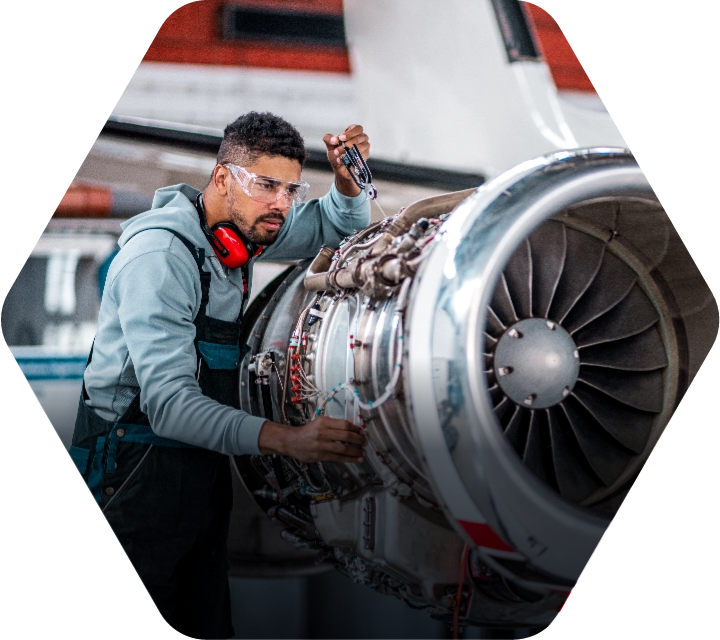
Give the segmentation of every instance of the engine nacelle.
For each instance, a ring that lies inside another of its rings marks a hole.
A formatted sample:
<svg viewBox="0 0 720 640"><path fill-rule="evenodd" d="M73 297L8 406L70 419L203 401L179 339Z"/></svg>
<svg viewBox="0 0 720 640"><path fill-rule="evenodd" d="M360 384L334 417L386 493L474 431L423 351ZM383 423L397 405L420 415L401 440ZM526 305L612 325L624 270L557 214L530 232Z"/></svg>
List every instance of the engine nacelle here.
<svg viewBox="0 0 720 640"><path fill-rule="evenodd" d="M719 322L715 301L631 154L621 149L592 149L555 153L524 164L477 189L422 200L347 239L338 250L324 248L311 265L288 269L252 306L246 318L250 354L242 364L241 403L248 412L290 425L301 425L321 414L363 424L370 443L364 464L306 464L287 457L256 456L235 459L242 479L255 500L272 518L286 526L281 535L359 582L449 621L457 609L464 624L529 627L549 624L571 589L714 340Z"/></svg>

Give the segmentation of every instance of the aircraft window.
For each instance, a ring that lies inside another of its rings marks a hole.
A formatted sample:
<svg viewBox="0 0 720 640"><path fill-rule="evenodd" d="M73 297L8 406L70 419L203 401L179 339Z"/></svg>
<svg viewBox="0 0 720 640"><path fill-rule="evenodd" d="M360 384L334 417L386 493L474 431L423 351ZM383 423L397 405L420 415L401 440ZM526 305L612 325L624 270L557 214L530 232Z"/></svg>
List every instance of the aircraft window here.
<svg viewBox="0 0 720 640"><path fill-rule="evenodd" d="M517 0L492 0L493 5L510 62L531 60L536 62L542 59L535 41L523 5L524 3Z"/></svg>
<svg viewBox="0 0 720 640"><path fill-rule="evenodd" d="M346 42L343 16L323 13L310 13L295 11L252 8L226 4L223 8L223 40L270 40L310 45L346 47Z"/></svg>

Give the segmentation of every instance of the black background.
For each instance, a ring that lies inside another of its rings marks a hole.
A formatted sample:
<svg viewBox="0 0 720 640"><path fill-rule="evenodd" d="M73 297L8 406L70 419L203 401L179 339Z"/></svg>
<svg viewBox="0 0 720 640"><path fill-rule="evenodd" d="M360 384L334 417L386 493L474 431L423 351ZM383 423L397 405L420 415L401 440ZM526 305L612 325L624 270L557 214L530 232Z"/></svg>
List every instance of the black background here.
<svg viewBox="0 0 720 640"><path fill-rule="evenodd" d="M717 355L711 353L556 622L539 636L546 640L597 636L619 638L673 634L684 637L709 634L714 626L715 522L717 449L708 434L718 431ZM4 478L5 624L19 637L69 633L74 638L181 638L162 621L9 353L3 350ZM163 20L182 3L126 1L122 3L15 5L13 17L6 13L5 34L16 37L5 60L5 114L3 137L7 168L4 204L4 296L89 149ZM711 224L717 212L710 176L710 148L718 140L708 112L717 113L715 99L710 99L709 29L680 3L566 3L538 2L558 21L711 287L717 292L714 254L719 239Z"/></svg>

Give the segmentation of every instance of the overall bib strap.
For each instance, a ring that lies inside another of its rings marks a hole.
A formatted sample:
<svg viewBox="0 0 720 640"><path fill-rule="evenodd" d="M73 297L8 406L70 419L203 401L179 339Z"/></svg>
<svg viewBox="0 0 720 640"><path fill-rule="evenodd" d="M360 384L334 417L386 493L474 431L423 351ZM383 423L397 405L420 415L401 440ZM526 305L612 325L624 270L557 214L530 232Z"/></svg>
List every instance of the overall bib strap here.
<svg viewBox="0 0 720 640"><path fill-rule="evenodd" d="M196 319L205 315L207 305L209 301L209 294L211 278L211 273L203 269L205 258L205 249L201 247L196 247L184 236L178 232L170 228L162 227L152 227L158 229L168 231L178 238L189 251L196 262L199 272L201 284L201 304Z"/></svg>
<svg viewBox="0 0 720 640"><path fill-rule="evenodd" d="M86 391L84 379L84 375L83 374L82 385L82 397L85 401L89 400L89 396ZM85 369L88 367L92 360L95 338L93 340L87 361Z"/></svg>

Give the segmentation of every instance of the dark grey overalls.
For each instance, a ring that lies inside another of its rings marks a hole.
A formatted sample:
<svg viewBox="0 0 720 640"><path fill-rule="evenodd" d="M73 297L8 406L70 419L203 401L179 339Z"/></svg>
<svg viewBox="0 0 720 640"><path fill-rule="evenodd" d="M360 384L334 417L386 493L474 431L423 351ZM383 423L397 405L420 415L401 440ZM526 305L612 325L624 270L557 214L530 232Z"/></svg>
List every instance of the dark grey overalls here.
<svg viewBox="0 0 720 640"><path fill-rule="evenodd" d="M226 543L232 499L229 459L222 454L158 436L151 429L147 416L140 410L140 388L123 416L116 424L103 419L85 404L88 398L84 384L70 454L162 615L172 627L186 635L197 638L227 638L235 635L231 624ZM199 384L203 394L229 406L239 407L239 377L241 317L234 323L206 316L212 274L203 269L204 253L175 231L169 229L191 252L200 272L202 299L195 321ZM243 279L246 284L248 273L244 271Z"/></svg>

